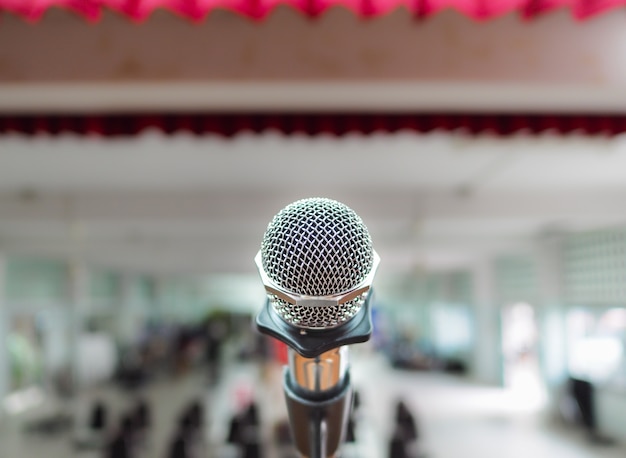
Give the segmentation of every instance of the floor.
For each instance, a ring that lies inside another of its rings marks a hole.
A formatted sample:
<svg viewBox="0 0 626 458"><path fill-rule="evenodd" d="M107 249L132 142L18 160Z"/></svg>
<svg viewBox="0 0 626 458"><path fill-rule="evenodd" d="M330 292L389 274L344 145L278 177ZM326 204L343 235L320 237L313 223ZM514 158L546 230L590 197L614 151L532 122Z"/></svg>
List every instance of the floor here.
<svg viewBox="0 0 626 458"><path fill-rule="evenodd" d="M537 399L526 398L515 392L472 384L466 380L440 374L392 370L380 355L358 350L352 353L351 369L354 385L361 392L362 406L357 427L357 444L345 449L343 456L347 458L387 458L387 441L389 437L393 406L398 399L404 399L416 415L421 436L419 442L420 457L437 458L623 458L626 454L626 448L618 445L592 445L581 432L563 428L539 413L540 403ZM161 458L171 436L173 420L184 405L194 399L201 399L207 408L206 446L199 456L215 458L237 457L236 452L223 445L229 417L237 407L252 397L259 399L264 426L263 437L268 444L272 442L272 424L286 415L280 382L281 368L245 364L228 367L216 388L209 388L205 374L198 373L154 384L145 394L155 408L154 431L141 458ZM0 458L100 458L102 454L92 451L78 451L73 447L70 433L54 438L20 432L20 421L4 421L0 428ZM80 401L62 407L79 413L95 397L105 398L114 408L119 416L132 397L108 386L82 393ZM277 450L269 450L264 458L279 458ZM78 429L73 435L81 435Z"/></svg>

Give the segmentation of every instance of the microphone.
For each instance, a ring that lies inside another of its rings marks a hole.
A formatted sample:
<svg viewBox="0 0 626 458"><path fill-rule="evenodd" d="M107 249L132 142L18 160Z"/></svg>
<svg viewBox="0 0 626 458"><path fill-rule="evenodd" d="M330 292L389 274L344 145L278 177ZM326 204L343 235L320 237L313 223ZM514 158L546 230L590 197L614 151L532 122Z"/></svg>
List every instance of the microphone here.
<svg viewBox="0 0 626 458"><path fill-rule="evenodd" d="M370 235L363 221L352 209L337 201L325 198L310 198L294 202L277 213L269 224L255 260L267 294L265 305L256 318L256 325L260 332L271 335L289 346L289 364L285 371L283 384L292 433L296 447L303 456L310 458L334 457L342 443L352 399L349 374L347 345L367 341L372 333L370 303L372 296L372 283L380 259L373 248Z"/></svg>

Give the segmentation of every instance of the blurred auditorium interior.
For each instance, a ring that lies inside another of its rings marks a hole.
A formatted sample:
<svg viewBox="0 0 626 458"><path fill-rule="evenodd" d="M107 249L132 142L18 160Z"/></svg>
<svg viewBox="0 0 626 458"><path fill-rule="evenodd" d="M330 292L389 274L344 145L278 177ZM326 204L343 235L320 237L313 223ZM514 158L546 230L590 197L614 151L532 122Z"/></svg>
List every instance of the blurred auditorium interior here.
<svg viewBox="0 0 626 458"><path fill-rule="evenodd" d="M0 455L4 457L293 457L281 385L284 348L260 337L251 324L266 297L253 261L269 220L284 206L303 197L324 196L344 202L362 216L382 261L375 283L374 334L370 342L351 347L351 372L359 396L342 456L356 458L623 457L626 450L626 63L626 12L623 1L388 1L233 2L0 0ZM399 434L401 411L410 411L412 432ZM115 452L116 440L133 445Z"/></svg>

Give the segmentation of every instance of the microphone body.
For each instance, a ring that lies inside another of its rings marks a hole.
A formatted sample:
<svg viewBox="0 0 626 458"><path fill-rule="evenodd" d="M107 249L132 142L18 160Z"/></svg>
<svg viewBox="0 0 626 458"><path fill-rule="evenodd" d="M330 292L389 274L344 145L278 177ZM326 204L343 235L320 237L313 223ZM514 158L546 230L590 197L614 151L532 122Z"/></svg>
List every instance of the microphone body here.
<svg viewBox="0 0 626 458"><path fill-rule="evenodd" d="M313 198L294 202L279 212L269 224L260 250L255 260L268 296L267 300L256 320L258 331L273 336L289 346L289 363L284 373L283 385L293 438L298 451L306 458L331 458L337 453L344 438L345 428L352 402L347 345L367 341L372 333L370 303L372 297L371 284L380 259L372 247L369 233L360 218L344 204L325 198Z"/></svg>
<svg viewBox="0 0 626 458"><path fill-rule="evenodd" d="M288 367L285 371L283 384L294 442L301 454L308 457L325 458L334 456L344 439L347 420L351 405L352 393L347 366L347 347L340 347L326 352L315 358L304 358L295 351L290 350Z"/></svg>

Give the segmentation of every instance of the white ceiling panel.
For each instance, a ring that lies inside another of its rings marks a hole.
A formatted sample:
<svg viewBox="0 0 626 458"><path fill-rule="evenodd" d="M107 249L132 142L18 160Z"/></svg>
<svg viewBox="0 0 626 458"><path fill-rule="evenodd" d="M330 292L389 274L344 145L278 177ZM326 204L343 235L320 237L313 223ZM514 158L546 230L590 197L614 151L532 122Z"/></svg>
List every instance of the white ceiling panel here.
<svg viewBox="0 0 626 458"><path fill-rule="evenodd" d="M138 137L109 139L70 136L25 138L17 135L0 136L0 251L56 256L82 255L91 262L136 270L203 273L254 272L253 258L269 221L278 210L296 199L321 195L345 202L363 217L389 272L416 268L447 268L470 262L477 257L531 248L535 238L549 232L622 224L626 194L626 148L621 138L544 135L537 137L521 135L504 138L437 132L426 135L406 132L394 135L316 137L242 134L232 139L184 134L168 137L152 131Z"/></svg>

